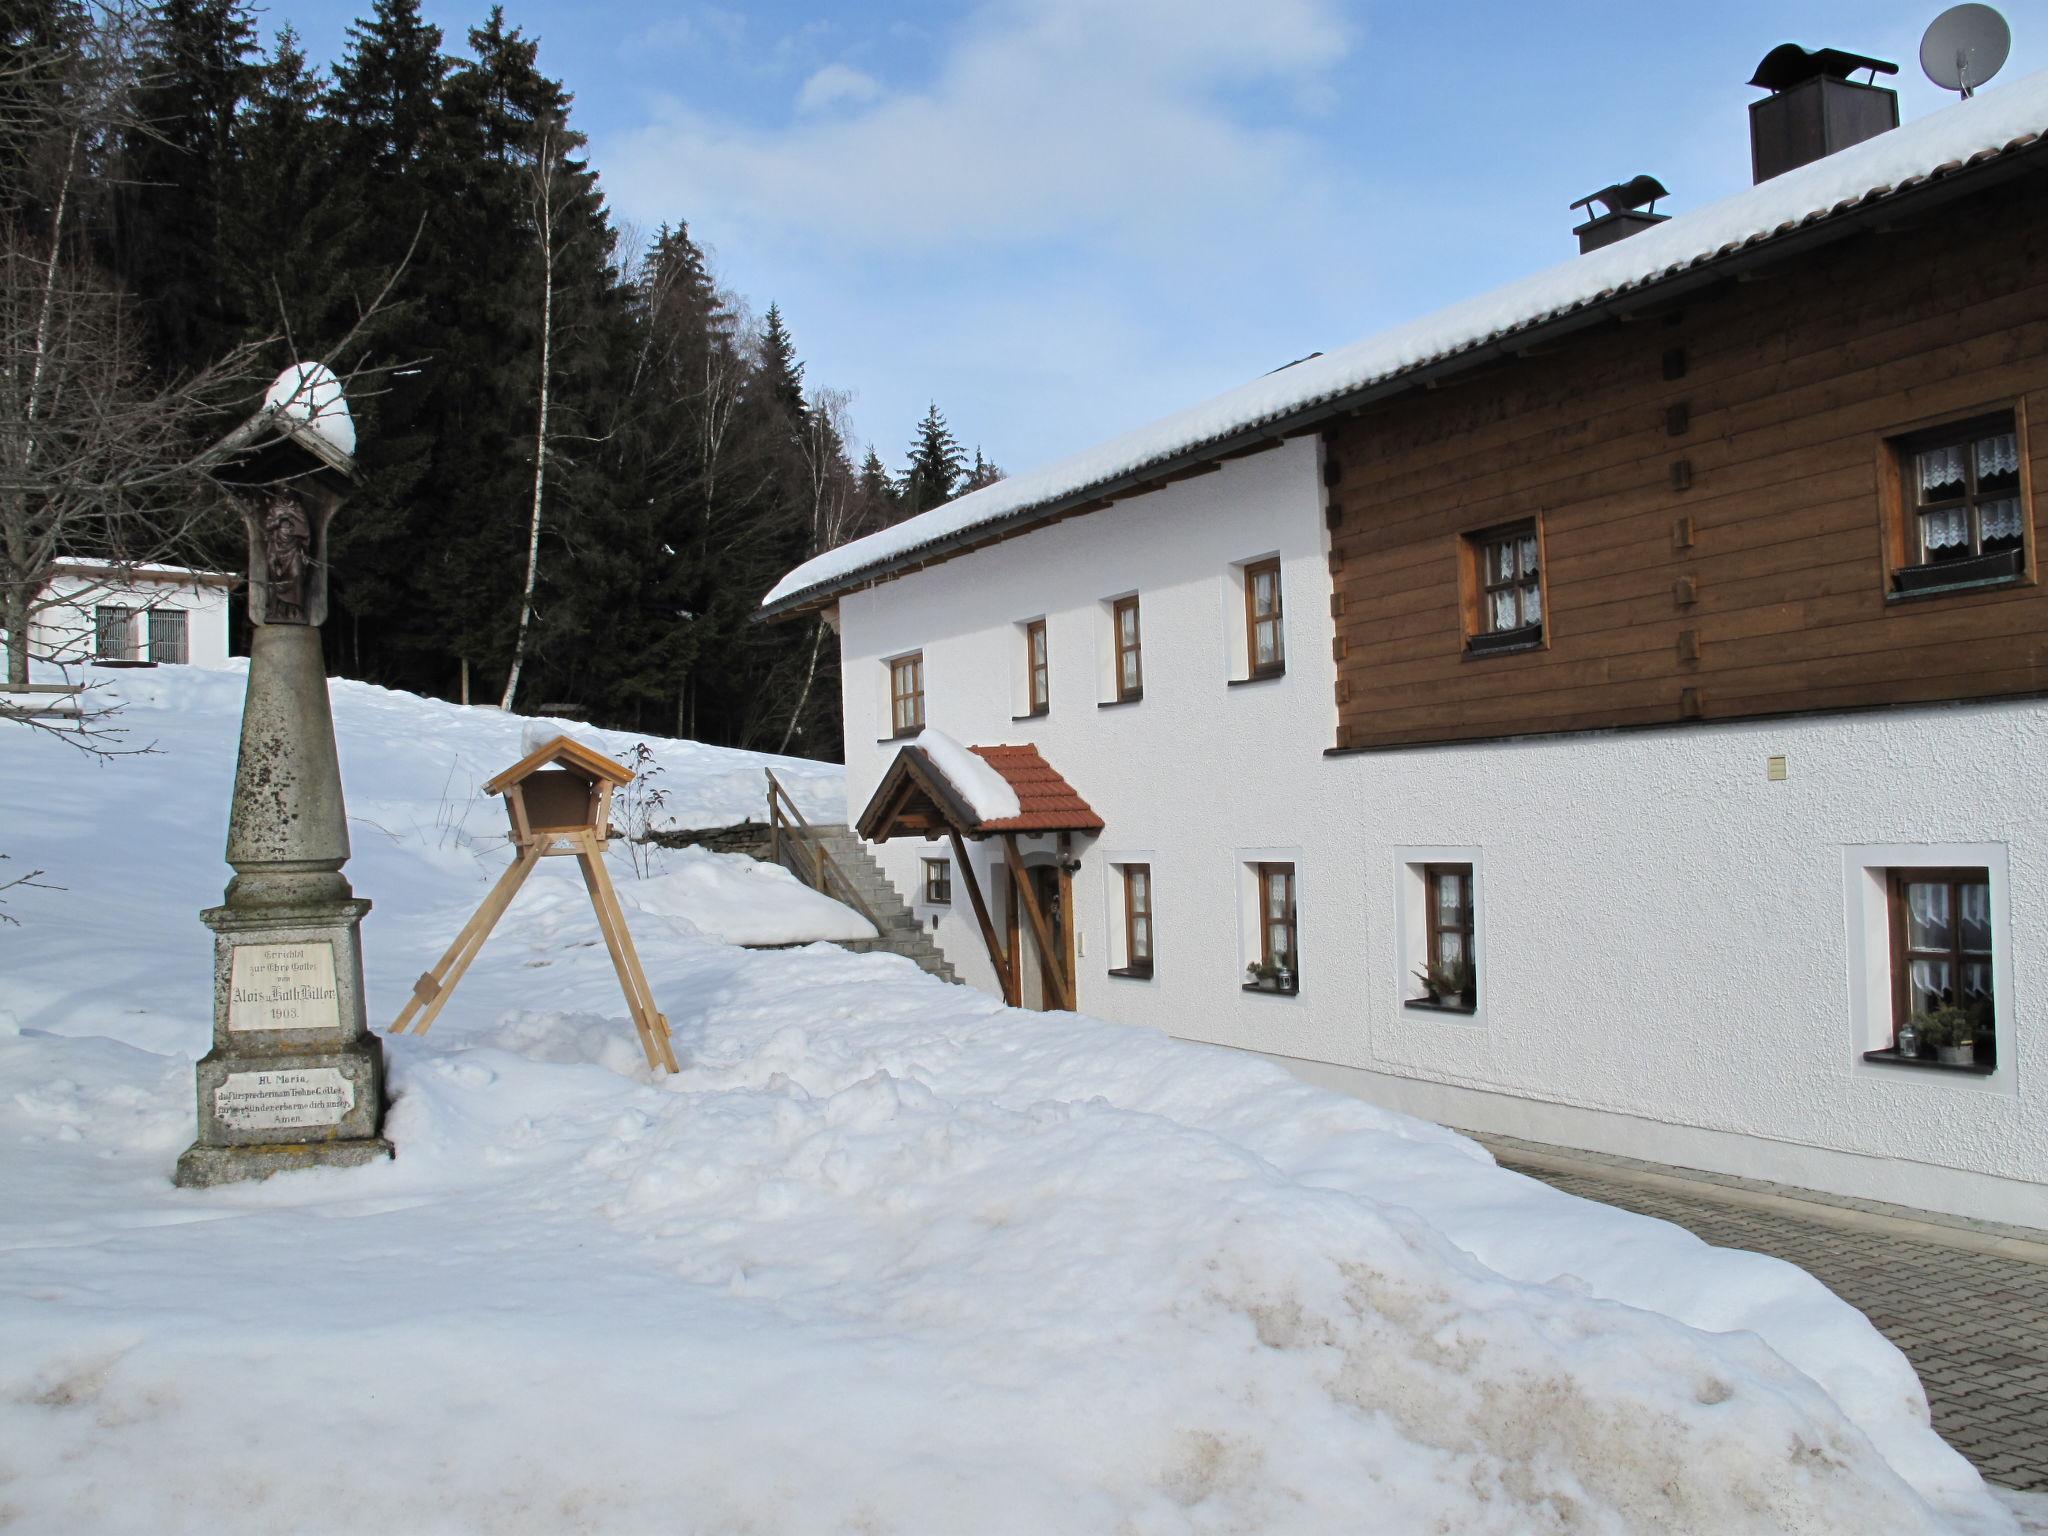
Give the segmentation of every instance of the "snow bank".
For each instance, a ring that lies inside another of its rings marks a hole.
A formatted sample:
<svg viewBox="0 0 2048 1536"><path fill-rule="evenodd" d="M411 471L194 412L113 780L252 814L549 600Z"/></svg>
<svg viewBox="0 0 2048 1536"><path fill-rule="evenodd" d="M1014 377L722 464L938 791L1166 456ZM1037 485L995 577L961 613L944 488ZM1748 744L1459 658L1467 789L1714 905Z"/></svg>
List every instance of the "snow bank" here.
<svg viewBox="0 0 2048 1536"><path fill-rule="evenodd" d="M1012 786L992 765L941 731L926 725L912 744L921 749L983 823L1017 817L1021 812L1020 802Z"/></svg>
<svg viewBox="0 0 2048 1536"><path fill-rule="evenodd" d="M1990 90L1605 248L1343 348L1263 376L1188 409L1036 470L1017 475L822 554L786 574L762 601L766 607L941 539L1113 480L1195 448L1365 387L1552 317L1563 315L1779 231L2048 131L2048 71Z"/></svg>
<svg viewBox="0 0 2048 1536"><path fill-rule="evenodd" d="M1462 1137L1303 1085L1261 1059L1067 1015L1022 1014L898 960L819 946L764 954L714 943L668 906L680 882L620 880L633 934L687 1070L673 1078L646 1073L575 873L552 860L533 877L427 1037L389 1040L394 1164L183 1192L167 1176L192 1127L192 1060L207 1047L211 945L195 911L216 898L238 692L168 670L123 678L130 727L160 753L94 768L42 737L0 739L0 818L7 850L66 889L11 898L26 926L0 935L0 1177L9 1216L0 1285L0 1503L13 1531L569 1531L1322 1533L2013 1533L2013 1517L1933 1434L1911 1369L1865 1320L1800 1271L1509 1175ZM501 867L502 849L451 847L422 817L356 838L372 1017L387 1021ZM334 688L349 793L393 807L433 805L450 776L510 762L519 722L341 684ZM658 743L686 795L716 797L720 766Z"/></svg>
<svg viewBox="0 0 2048 1536"><path fill-rule="evenodd" d="M357 439L352 417L341 383L324 364L301 362L284 370L266 392L264 404L289 418L309 424L315 433L343 454L354 456Z"/></svg>
<svg viewBox="0 0 2048 1536"><path fill-rule="evenodd" d="M876 938L874 925L847 906L799 882L786 869L742 855L719 854L700 848L688 848L664 855L660 874L632 886L633 903L642 911L683 920L699 933L732 944L767 946Z"/></svg>

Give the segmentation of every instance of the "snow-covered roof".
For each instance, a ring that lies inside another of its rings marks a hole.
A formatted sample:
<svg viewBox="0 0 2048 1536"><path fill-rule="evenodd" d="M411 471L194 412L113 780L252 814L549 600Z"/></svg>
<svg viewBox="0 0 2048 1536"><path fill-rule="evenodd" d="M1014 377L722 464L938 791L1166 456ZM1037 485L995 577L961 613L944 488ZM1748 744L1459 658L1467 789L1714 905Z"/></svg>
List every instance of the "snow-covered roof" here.
<svg viewBox="0 0 2048 1536"><path fill-rule="evenodd" d="M243 579L234 574L153 562L120 563L112 561L78 558L57 560L51 568L52 575L83 577L98 580L114 579L124 583L151 582L181 585L236 585Z"/></svg>
<svg viewBox="0 0 2048 1536"><path fill-rule="evenodd" d="M1595 318L1605 303L1830 218L2036 143L2048 132L2048 70L1961 102L1601 249L1359 342L1266 375L1181 412L1041 468L1012 477L820 555L787 573L762 602L774 612L820 603L897 565L975 541L979 532L1024 523L1181 459L1479 350L1508 336L1573 315Z"/></svg>

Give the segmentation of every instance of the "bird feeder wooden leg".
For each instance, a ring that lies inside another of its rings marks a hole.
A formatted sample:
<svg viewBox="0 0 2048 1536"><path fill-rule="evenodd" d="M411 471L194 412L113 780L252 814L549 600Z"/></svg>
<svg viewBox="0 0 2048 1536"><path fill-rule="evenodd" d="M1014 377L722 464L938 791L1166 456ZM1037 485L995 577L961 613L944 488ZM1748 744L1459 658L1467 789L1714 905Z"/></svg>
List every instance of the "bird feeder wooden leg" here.
<svg viewBox="0 0 2048 1536"><path fill-rule="evenodd" d="M415 984L413 995L389 1030L392 1034L404 1033L418 1012L416 1033L424 1035L517 892L554 840L545 837L521 847L517 856L435 966Z"/></svg>
<svg viewBox="0 0 2048 1536"><path fill-rule="evenodd" d="M591 840L579 839L577 856L594 909L650 1067L675 1072L680 1071L670 1043L667 1019L655 1009L652 993L634 947L603 858Z"/></svg>

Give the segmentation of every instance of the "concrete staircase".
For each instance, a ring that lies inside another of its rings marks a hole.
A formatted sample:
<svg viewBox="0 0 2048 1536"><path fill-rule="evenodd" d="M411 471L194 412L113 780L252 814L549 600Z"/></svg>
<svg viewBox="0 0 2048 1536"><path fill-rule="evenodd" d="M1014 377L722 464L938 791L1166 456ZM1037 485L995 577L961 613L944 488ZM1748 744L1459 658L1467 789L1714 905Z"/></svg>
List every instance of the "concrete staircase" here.
<svg viewBox="0 0 2048 1536"><path fill-rule="evenodd" d="M840 947L859 953L886 951L904 956L928 973L950 983L959 983L958 975L859 838L846 825L821 825L811 828L813 839L822 844L877 920L882 936L871 940L841 941ZM837 899L845 899L835 882L827 892Z"/></svg>

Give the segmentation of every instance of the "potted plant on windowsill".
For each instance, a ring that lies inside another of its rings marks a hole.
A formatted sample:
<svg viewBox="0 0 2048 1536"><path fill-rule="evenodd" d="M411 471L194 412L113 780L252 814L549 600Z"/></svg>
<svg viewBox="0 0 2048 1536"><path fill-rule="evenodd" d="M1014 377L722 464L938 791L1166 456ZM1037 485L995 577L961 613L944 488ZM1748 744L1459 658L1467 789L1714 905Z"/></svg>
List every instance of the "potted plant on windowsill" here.
<svg viewBox="0 0 2048 1536"><path fill-rule="evenodd" d="M1918 1026L1921 1042L1934 1048L1936 1059L1946 1065L1966 1066L1974 1064L1975 1057L1973 1028L1969 1014L1956 1004L1946 1004L1935 1009L1914 1014L1910 1022Z"/></svg>
<svg viewBox="0 0 2048 1536"><path fill-rule="evenodd" d="M1281 980L1282 968L1276 963L1264 961L1254 961L1247 964L1246 971L1248 978L1247 986L1263 991L1279 991L1284 989Z"/></svg>
<svg viewBox="0 0 2048 1536"><path fill-rule="evenodd" d="M1440 962L1432 963L1426 970L1413 973L1423 987L1423 1001L1436 1006L1472 1009L1476 1007L1476 987L1473 969L1469 961L1461 961L1452 966Z"/></svg>
<svg viewBox="0 0 2048 1536"><path fill-rule="evenodd" d="M1292 955L1284 951L1276 957L1274 965L1275 978L1277 990L1284 992L1291 992L1295 990L1295 975L1292 965Z"/></svg>

